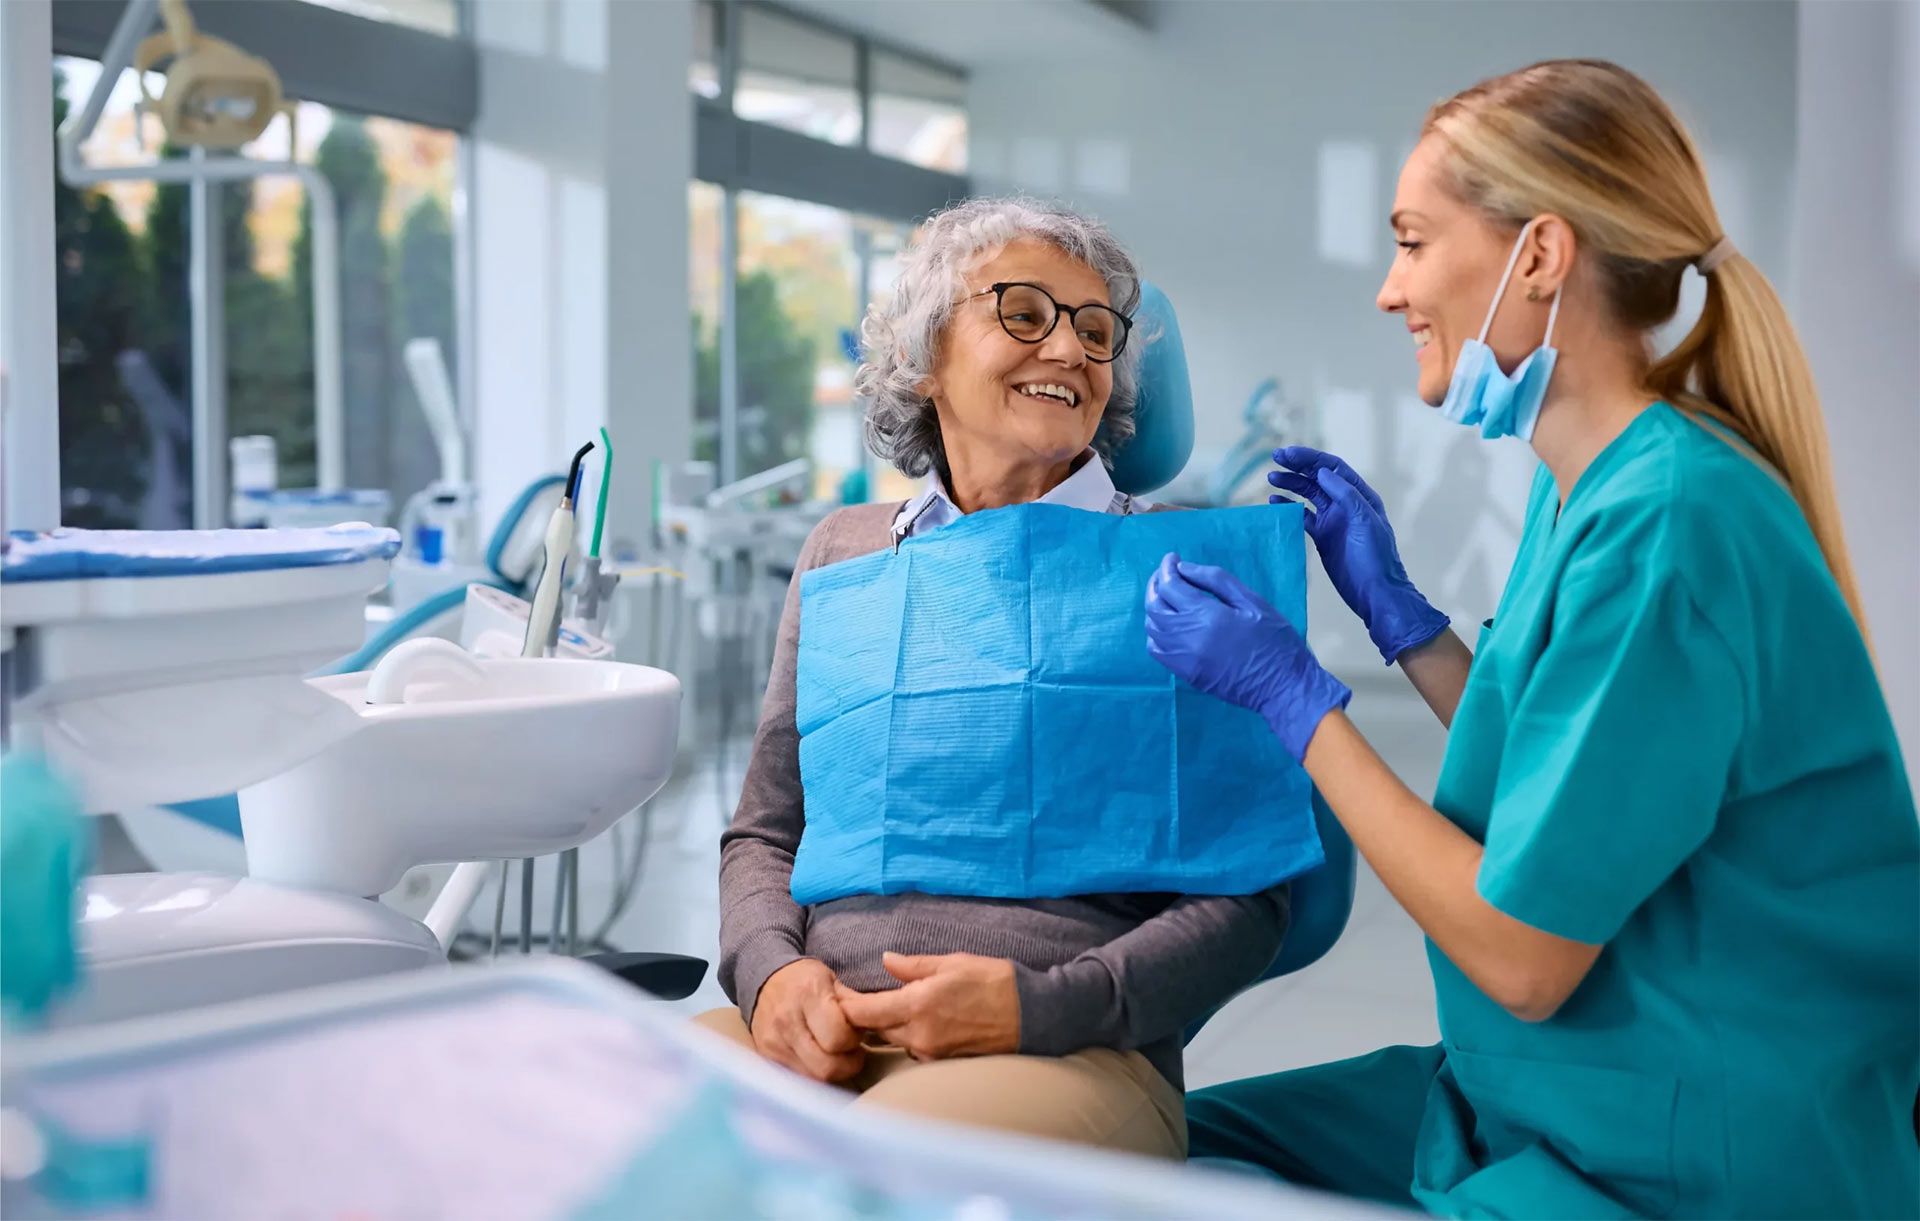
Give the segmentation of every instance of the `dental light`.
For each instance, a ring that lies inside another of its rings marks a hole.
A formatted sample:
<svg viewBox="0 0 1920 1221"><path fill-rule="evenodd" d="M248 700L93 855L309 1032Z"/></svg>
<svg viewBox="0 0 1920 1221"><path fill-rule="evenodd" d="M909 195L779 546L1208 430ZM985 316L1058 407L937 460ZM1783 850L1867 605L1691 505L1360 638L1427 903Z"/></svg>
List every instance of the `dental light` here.
<svg viewBox="0 0 1920 1221"><path fill-rule="evenodd" d="M280 79L268 63L221 39L198 32L184 0L162 0L161 11L166 30L142 41L133 58L145 104L159 116L170 140L177 145L222 150L236 149L259 136L283 106ZM146 73L168 59L163 90L157 99L147 90Z"/></svg>

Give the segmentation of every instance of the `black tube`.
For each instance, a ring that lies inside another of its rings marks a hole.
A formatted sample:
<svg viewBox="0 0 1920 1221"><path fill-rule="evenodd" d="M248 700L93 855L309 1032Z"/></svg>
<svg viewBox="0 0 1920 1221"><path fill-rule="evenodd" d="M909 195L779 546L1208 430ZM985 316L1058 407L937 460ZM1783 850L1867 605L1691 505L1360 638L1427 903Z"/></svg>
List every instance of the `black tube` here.
<svg viewBox="0 0 1920 1221"><path fill-rule="evenodd" d="M578 494L582 463L586 455L595 448L595 442L589 441L578 450L572 460L566 485L566 499L570 502L575 502Z"/></svg>
<svg viewBox="0 0 1920 1221"><path fill-rule="evenodd" d="M533 858L524 858L521 863L521 925L520 948L523 955L531 953L533 934L534 862Z"/></svg>

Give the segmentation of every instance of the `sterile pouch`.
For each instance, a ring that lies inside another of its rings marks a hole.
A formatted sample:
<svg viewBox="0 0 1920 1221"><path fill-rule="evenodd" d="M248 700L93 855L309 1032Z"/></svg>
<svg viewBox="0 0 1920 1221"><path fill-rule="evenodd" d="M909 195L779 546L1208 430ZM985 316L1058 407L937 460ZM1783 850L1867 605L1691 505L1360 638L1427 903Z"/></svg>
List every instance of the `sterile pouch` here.
<svg viewBox="0 0 1920 1221"><path fill-rule="evenodd" d="M1226 567L1305 630L1304 533L1298 504L1123 516L1031 503L976 513L893 548L803 574L796 707L806 822L791 881L795 901L807 904L855 894L929 893L1023 899L1124 892L1251 894L1318 866L1324 859L1310 804L1310 782L1256 714L1203 694L1175 678L1146 652L1144 599L1148 579L1166 553Z"/></svg>

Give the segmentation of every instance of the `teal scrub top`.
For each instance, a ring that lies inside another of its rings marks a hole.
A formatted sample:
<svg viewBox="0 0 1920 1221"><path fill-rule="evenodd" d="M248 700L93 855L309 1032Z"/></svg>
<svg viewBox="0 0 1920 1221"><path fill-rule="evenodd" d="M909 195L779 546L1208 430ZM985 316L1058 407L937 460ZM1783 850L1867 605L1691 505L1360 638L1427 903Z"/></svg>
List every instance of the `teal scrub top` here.
<svg viewBox="0 0 1920 1221"><path fill-rule="evenodd" d="M1920 1079L1920 827L1897 743L1867 648L1794 499L1748 449L1664 403L1648 407L1584 472L1563 506L1545 468L1533 488L1518 556L1494 619L1483 629L1452 729L1434 805L1484 846L1478 893L1517 921L1603 950L1587 978L1552 1019L1529 1025L1493 1003L1429 942L1445 1057L1428 1096L1416 1157L1415 1196L1436 1213L1488 1216L1913 1216L1920 1203L1920 1153L1913 1130Z"/></svg>

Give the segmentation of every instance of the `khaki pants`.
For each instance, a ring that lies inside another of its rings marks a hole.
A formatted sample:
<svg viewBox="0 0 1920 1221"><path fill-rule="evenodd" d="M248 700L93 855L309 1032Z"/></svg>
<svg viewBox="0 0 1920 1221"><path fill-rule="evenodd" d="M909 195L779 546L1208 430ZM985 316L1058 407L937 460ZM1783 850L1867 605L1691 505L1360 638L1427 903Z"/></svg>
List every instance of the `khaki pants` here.
<svg viewBox="0 0 1920 1221"><path fill-rule="evenodd" d="M896 1047L870 1048L863 1071L841 1086L858 1095L856 1104L877 1106L939 1120L1177 1160L1185 1157L1188 1142L1183 1098L1140 1053L1093 1048L1062 1057L1009 1054L918 1062ZM752 1036L737 1010L728 1007L698 1015L696 1023L752 1050Z"/></svg>

